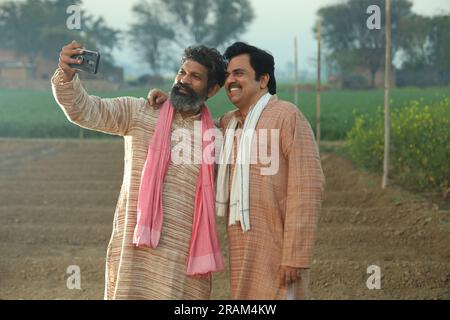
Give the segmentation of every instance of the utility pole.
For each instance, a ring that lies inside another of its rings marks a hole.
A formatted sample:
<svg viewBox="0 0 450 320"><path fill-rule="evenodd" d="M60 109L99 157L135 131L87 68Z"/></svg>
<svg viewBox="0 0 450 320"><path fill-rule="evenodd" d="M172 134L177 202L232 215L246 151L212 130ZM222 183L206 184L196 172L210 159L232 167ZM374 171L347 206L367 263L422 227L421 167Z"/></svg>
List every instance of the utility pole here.
<svg viewBox="0 0 450 320"><path fill-rule="evenodd" d="M317 22L317 83L316 106L316 137L317 143L320 147L321 134L320 119L321 113L320 115L321 109L321 23L320 18Z"/></svg>
<svg viewBox="0 0 450 320"><path fill-rule="evenodd" d="M388 183L389 167L389 160L390 152L389 154L390 140L390 115L389 94L391 83L391 65L392 61L391 52L391 0L386 0L386 21L385 32L386 39L385 66L385 83L384 106L385 119L384 150L383 177L382 180L382 188L385 189Z"/></svg>
<svg viewBox="0 0 450 320"><path fill-rule="evenodd" d="M294 39L294 103L297 107L298 105L298 47L297 36L295 36Z"/></svg>

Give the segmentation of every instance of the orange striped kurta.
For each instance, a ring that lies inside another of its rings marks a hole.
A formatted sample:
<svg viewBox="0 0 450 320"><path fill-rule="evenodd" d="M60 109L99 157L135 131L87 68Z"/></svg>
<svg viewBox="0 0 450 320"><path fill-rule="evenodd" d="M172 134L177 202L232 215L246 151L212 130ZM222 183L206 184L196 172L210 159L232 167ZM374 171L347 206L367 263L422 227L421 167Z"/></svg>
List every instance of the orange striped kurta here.
<svg viewBox="0 0 450 320"><path fill-rule="evenodd" d="M124 150L125 156L123 181L115 213L112 234L107 250L105 282L105 299L210 299L211 278L186 276L186 261L191 236L196 188L200 164L170 164L163 184L163 202L164 218L160 243L156 249L144 248L136 248L132 242L136 222L137 202L141 174L147 154L150 137L154 130L159 112L149 107L146 100L129 97L106 99L88 95L82 86L78 76L68 83L62 83L62 71L58 69L52 79L52 85L54 97L70 121L82 127L124 137ZM172 132L178 128L190 131L193 143L194 120L200 120L199 115L184 119L176 112L172 126ZM187 147L197 154L201 154L201 144L193 147L190 143ZM176 144L181 149L187 150L177 141L172 141L172 147ZM200 130L196 130L195 134L201 135ZM182 143L188 143L186 138Z"/></svg>
<svg viewBox="0 0 450 320"><path fill-rule="evenodd" d="M259 163L250 165L250 230L244 233L239 223L228 227L228 234L230 261L231 289L233 299L287 299L287 287L280 286L279 269L281 265L309 269L311 265L316 226L323 196L324 178L317 146L310 125L295 105L278 99L274 95L263 112L257 125L255 136L261 136L257 133L262 129L274 129L279 131L279 168L277 173L272 175L262 175L260 169L269 166ZM234 116L239 120L238 128L242 128L243 120L239 111L235 110L224 115L220 121L221 129L227 128L229 122ZM304 298L309 276L308 272L302 272L302 281L295 284L296 298ZM270 155L273 142L268 138L266 154ZM234 159L236 156L236 138L234 148ZM231 172L235 169L232 163ZM270 131L266 134L270 138Z"/></svg>

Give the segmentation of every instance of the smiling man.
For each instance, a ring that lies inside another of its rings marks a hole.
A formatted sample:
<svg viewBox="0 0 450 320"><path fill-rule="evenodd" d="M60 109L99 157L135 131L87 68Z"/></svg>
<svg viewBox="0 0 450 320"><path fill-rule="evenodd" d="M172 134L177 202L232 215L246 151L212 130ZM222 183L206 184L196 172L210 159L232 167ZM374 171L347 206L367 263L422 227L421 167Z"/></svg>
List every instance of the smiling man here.
<svg viewBox="0 0 450 320"><path fill-rule="evenodd" d="M209 112L204 102L216 93L224 83L226 63L218 51L202 46L190 47L185 50L169 99L159 111L148 108L146 100L129 97L106 99L88 95L82 86L75 70L68 65L77 61L70 57L83 49L73 41L62 49L58 69L51 80L54 97L70 121L82 127L124 137L125 147L125 162L123 182L115 214L112 236L107 249L105 299L209 299L211 287L211 272L223 270L223 259L220 252L215 223L214 192L214 165L203 160L199 165L193 162L178 164L171 161L172 143L187 144L183 149L194 149L197 158L201 159L207 141L194 145L195 137L204 136L204 132L214 126ZM172 133L181 130L194 138L181 141L172 141ZM193 126L197 120L202 126Z"/></svg>
<svg viewBox="0 0 450 320"><path fill-rule="evenodd" d="M227 215L230 264L231 295L233 299L306 299L317 223L323 197L324 179L318 149L309 123L294 104L277 99L273 56L260 49L238 41L226 49L224 56L228 61L225 89L229 99L237 109L227 113L220 118L219 125L225 135L216 182L216 205L218 215ZM149 103L155 107L167 97L162 91L155 90L149 92ZM271 154L276 170L267 170L267 164L260 155ZM271 139L266 140L269 131Z"/></svg>
<svg viewBox="0 0 450 320"><path fill-rule="evenodd" d="M310 125L294 104L277 99L273 56L260 49L238 41L226 49L224 56L229 61L225 86L227 96L237 109L226 114L220 119L220 127L226 132L230 130L242 129L242 136L249 130L254 130L253 138L259 141L263 132L272 131L278 133L278 139L272 139L265 145L258 144L258 148L273 150L274 144L279 150L278 171L267 174L263 173L264 164L259 161L249 165L241 159L250 159L244 153L254 149L248 146L248 139L224 139L223 155L230 154L238 159L227 164L220 164L218 173L216 202L219 214L226 214L228 218L228 239L229 243L231 290L233 299L298 299L305 298L311 264L315 234L323 193L324 178L317 146Z"/></svg>

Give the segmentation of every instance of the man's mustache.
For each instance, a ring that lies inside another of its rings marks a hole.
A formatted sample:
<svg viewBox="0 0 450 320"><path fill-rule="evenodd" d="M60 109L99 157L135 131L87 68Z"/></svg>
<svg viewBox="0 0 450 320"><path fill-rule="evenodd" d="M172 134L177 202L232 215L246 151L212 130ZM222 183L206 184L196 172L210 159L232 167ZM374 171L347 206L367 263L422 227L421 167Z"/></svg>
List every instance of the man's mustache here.
<svg viewBox="0 0 450 320"><path fill-rule="evenodd" d="M173 87L173 89L175 92L180 94L180 89L182 89L186 91L190 96L196 96L196 93L192 87L186 84L180 83L176 83Z"/></svg>

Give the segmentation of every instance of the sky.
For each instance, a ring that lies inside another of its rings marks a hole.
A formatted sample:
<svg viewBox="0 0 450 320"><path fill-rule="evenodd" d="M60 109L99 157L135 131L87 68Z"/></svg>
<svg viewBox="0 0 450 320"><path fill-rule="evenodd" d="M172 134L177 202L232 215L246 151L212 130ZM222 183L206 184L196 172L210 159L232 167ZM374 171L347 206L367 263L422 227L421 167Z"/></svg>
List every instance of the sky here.
<svg viewBox="0 0 450 320"><path fill-rule="evenodd" d="M300 78L306 78L314 75L314 62L317 47L312 30L317 18L316 12L321 7L344 1L342 0L250 0L255 13L255 18L246 31L239 40L242 40L271 52L275 56L276 69L281 73L288 73L288 64L294 60L294 37L298 37L299 49L298 59L299 59ZM83 0L83 8L92 14L103 16L109 26L119 29L126 30L133 20L132 7L139 0L117 1L111 1L105 6L105 0ZM141 63L129 44L125 44L121 49L114 52L114 57L117 64L125 66L125 74L130 75L137 75L147 71L147 67ZM450 0L412 0L414 12L424 15L433 15L442 12L450 12Z"/></svg>

